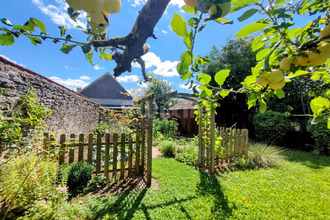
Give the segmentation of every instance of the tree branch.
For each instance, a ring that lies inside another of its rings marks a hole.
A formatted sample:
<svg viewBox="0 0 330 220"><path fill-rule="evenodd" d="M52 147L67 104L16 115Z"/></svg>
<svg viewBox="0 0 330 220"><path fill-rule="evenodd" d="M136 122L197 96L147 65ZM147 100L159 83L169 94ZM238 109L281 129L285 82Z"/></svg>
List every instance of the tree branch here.
<svg viewBox="0 0 330 220"><path fill-rule="evenodd" d="M115 46L120 45L125 46L125 50L121 53L116 53L116 60L117 65L114 69L114 76L116 77L127 71L131 72L131 64L134 59L139 59L143 54L143 46L149 37L154 37L153 31L155 26L163 14L170 0L148 0L148 1L139 13L135 23L130 33L126 36L122 38L113 39L100 41L94 41L93 44L94 47L98 47Z"/></svg>

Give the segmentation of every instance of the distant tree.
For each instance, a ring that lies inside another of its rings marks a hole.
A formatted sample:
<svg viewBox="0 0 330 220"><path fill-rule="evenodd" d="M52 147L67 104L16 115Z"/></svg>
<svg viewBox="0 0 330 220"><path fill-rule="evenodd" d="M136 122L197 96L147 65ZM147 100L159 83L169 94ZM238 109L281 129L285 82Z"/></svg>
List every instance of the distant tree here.
<svg viewBox="0 0 330 220"><path fill-rule="evenodd" d="M223 88L236 90L242 87L241 82L244 81L245 77L251 74L251 67L254 67L256 64L256 55L257 51L253 53L251 46L253 38L245 38L247 39L229 40L227 44L220 49L215 46L212 47L211 52L206 56L212 61L202 68L202 72L212 76L212 80L209 85L216 86L218 84L214 81L214 77L217 72L223 69L231 69L230 74L227 78L224 85L223 84Z"/></svg>
<svg viewBox="0 0 330 220"><path fill-rule="evenodd" d="M152 76L150 81L148 82L147 87L144 92L146 96L147 95L156 95L165 94L169 93L173 91L173 84L164 79L157 78ZM156 99L155 102L157 110L157 116L160 117L162 111L167 110L172 105L173 101L171 98L163 98L161 99Z"/></svg>

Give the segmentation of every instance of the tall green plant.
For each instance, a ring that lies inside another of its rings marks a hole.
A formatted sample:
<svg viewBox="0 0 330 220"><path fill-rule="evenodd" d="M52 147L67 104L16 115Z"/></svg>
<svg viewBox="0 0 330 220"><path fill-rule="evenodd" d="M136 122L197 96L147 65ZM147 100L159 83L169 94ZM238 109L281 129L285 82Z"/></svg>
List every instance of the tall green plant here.
<svg viewBox="0 0 330 220"><path fill-rule="evenodd" d="M153 121L153 136L156 137L160 134L165 138L174 137L178 129L178 125L177 121L164 118L163 119L155 118Z"/></svg>

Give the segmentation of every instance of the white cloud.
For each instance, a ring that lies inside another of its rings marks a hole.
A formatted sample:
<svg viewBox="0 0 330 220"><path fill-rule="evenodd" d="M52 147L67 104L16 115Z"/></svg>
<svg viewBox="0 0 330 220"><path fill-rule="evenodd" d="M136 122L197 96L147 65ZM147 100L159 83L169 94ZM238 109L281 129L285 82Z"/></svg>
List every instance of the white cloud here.
<svg viewBox="0 0 330 220"><path fill-rule="evenodd" d="M81 79L83 77L80 77L80 79L62 79L58 77L53 76L48 78L68 88L72 90L76 90L77 87L83 88L87 86L89 83L86 82Z"/></svg>
<svg viewBox="0 0 330 220"><path fill-rule="evenodd" d="M178 71L177 73L176 67L179 62L180 61L173 61L165 60L167 61L162 61L159 56L152 52L148 52L148 53L142 56L142 58L145 62L146 69L155 68L157 69L151 70L149 71L152 72L156 75L160 75L164 77L168 77L179 76ZM140 68L139 64L133 62L132 65L133 68Z"/></svg>
<svg viewBox="0 0 330 220"><path fill-rule="evenodd" d="M184 84L182 84L179 86L180 88L192 91L192 88L195 86L199 86L198 84L194 83L193 84L191 88L189 88L190 86L190 82L188 85ZM197 91L198 90L200 89L197 87Z"/></svg>
<svg viewBox="0 0 330 220"><path fill-rule="evenodd" d="M84 75L79 78L82 80L90 80L91 78L85 75Z"/></svg>
<svg viewBox="0 0 330 220"><path fill-rule="evenodd" d="M161 31L165 34L169 33L167 31L163 30Z"/></svg>
<svg viewBox="0 0 330 220"><path fill-rule="evenodd" d="M125 75L127 76L122 76L116 77L116 79L118 82L125 83L130 83L137 82L139 79L140 78L136 75Z"/></svg>
<svg viewBox="0 0 330 220"><path fill-rule="evenodd" d="M171 0L169 4L169 5L178 6L180 8L184 5L185 5L184 1L182 0Z"/></svg>
<svg viewBox="0 0 330 220"><path fill-rule="evenodd" d="M104 67L100 67L100 66L96 64L95 66L94 64L93 68L96 70L100 70L105 69Z"/></svg>
<svg viewBox="0 0 330 220"><path fill-rule="evenodd" d="M55 2L54 1L46 0L32 0L33 3L46 15L50 17L53 22L57 25L61 25L67 28L74 28L78 25L84 27L86 27L86 15L88 15L84 12L80 12L83 13L77 18L77 22L73 21L69 16L67 13L67 8L69 7L65 0L55 0L56 4L50 4Z"/></svg>
<svg viewBox="0 0 330 220"><path fill-rule="evenodd" d="M143 5L148 1L146 0L128 0L128 2L132 2L131 5L131 6L136 7L142 5Z"/></svg>
<svg viewBox="0 0 330 220"><path fill-rule="evenodd" d="M147 88L149 83L150 82L144 82L143 80L143 82L136 84L139 86L143 88Z"/></svg>
<svg viewBox="0 0 330 220"><path fill-rule="evenodd" d="M24 64L20 64L16 62L18 61L15 61L4 55L0 54L0 57L4 57L3 58L8 60L15 64L19 65L24 67Z"/></svg>

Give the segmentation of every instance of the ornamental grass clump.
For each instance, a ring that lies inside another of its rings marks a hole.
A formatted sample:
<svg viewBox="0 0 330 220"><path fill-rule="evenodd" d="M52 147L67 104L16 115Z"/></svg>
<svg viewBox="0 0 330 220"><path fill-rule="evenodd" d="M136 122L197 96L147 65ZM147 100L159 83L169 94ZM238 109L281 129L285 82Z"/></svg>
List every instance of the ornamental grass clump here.
<svg viewBox="0 0 330 220"><path fill-rule="evenodd" d="M249 146L249 159L251 159L254 163L257 168L270 167L275 167L279 165L279 161L285 158L282 153L282 151L280 148L261 143L254 143Z"/></svg>
<svg viewBox="0 0 330 220"><path fill-rule="evenodd" d="M161 142L159 146L159 151L160 149L161 153L163 153L165 157L174 157L174 156L176 149L176 142L172 141L164 141L162 142Z"/></svg>

